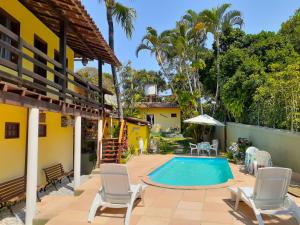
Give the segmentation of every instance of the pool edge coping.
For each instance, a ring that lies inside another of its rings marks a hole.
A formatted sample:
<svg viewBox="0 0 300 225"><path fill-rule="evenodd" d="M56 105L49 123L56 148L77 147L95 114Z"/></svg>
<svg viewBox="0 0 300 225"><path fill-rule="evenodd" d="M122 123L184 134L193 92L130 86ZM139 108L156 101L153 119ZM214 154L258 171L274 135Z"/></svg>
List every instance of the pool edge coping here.
<svg viewBox="0 0 300 225"><path fill-rule="evenodd" d="M159 183L153 182L148 175L160 167L164 164L173 159L177 157L194 158L219 158L217 157L210 157L196 156L190 157L192 156L183 156L171 155L171 157L169 157L160 162L156 165L148 170L146 174L141 178L143 182L149 185L158 187L163 188L181 190L195 190L214 189L225 188L231 186L235 184L237 182L233 179L229 179L227 182L219 184L214 185L198 186L177 186L167 185ZM230 164L228 161L230 169L233 175L233 173L231 169Z"/></svg>

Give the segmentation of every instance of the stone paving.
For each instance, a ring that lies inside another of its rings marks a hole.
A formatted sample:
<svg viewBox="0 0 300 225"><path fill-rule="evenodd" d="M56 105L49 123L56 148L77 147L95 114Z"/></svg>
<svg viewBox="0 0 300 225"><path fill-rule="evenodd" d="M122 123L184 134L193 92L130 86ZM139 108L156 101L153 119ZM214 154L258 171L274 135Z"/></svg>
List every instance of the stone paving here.
<svg viewBox="0 0 300 225"><path fill-rule="evenodd" d="M25 220L25 202L21 202L14 206L13 209L15 215L13 216L8 209L3 209L0 213L0 225L23 225ZM69 183L68 179L64 179L61 184L57 184L58 190L57 192L53 186L51 186L44 192L39 193L39 197L43 198L48 195L55 196L72 196L74 195L73 186L73 180L72 183ZM88 178L88 176L82 176L81 179L81 183L85 182Z"/></svg>
<svg viewBox="0 0 300 225"><path fill-rule="evenodd" d="M230 199L230 194L226 187L213 189L191 190L177 190L150 186L146 189L145 196L145 205L143 208L138 202L132 213L130 225L240 225L244 224L249 225L253 225L258 224L252 210L245 204L241 203L238 211L234 211L234 206ZM73 192L69 188L71 185L62 191L57 193L53 192L49 195L43 197L41 202L37 204L37 213L36 221L43 221L48 225L90 225L87 222L87 217L90 206L97 191L101 185L100 176L95 174L81 184L79 191L83 192L78 196L72 196ZM145 156L134 157L128 164L130 178L132 183L141 183L144 175L147 174L156 167L173 157L172 155L149 155ZM125 209L99 209L95 218L95 221L91 224L106 225L124 225ZM254 177L243 173L239 165L230 164L234 177L234 185L239 186L253 186L255 179ZM289 216L274 217L264 216L265 225L297 225L296 220ZM4 222L7 218L6 217L0 225L23 224L16 219L14 221ZM300 200L298 197L295 202L300 206Z"/></svg>
<svg viewBox="0 0 300 225"><path fill-rule="evenodd" d="M233 204L230 200L230 195L227 188L223 188L196 190L178 190L161 188L153 186L149 186L146 190L145 195L145 206L143 207L138 203L132 213L130 225L218 225L252 225L257 224L253 211L242 202L237 213L233 208ZM83 191L80 196L70 199L60 200L56 198L43 199L39 209L40 213L36 218L49 218L47 225L88 225L87 220L88 212L92 201L101 183L99 175L94 175L79 188ZM144 175L149 173L153 169L174 156L169 155L150 155L135 157L128 163L128 167L132 183L139 183ZM99 209L95 218L95 221L91 224L112 225L124 225L125 210L121 209ZM242 173L239 166L231 164L230 166L234 176L235 185L240 186L253 186L255 179L253 176ZM296 225L297 223L295 219L289 216L273 217L265 216L265 225ZM297 204L300 205L300 199L297 199Z"/></svg>

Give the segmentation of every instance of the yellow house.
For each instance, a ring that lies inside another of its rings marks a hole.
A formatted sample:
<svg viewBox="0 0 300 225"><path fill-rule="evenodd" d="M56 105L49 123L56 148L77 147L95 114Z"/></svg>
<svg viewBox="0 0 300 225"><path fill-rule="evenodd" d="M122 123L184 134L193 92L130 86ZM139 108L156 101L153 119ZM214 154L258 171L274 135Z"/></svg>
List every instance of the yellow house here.
<svg viewBox="0 0 300 225"><path fill-rule="evenodd" d="M181 111L179 105L176 103L172 103L152 102L148 102L144 103L138 103L136 107L138 108L141 114L141 117L149 122L152 126L151 132L180 132L181 130Z"/></svg>
<svg viewBox="0 0 300 225"><path fill-rule="evenodd" d="M81 119L95 120L98 125L95 143L99 144L102 137L102 117L104 109L104 97L105 91L102 87L102 66L105 62L119 67L120 63L105 41L92 19L78 0L69 0L67 5L64 1L50 0L45 1L25 0L0 0L0 183L20 177L26 177L26 224L31 224L35 215L36 189L38 185L44 185L46 181L43 169L61 162L65 171L74 170L74 177L75 189L80 185L81 149ZM99 80L98 86L86 82L74 73L74 58L84 63L89 60L98 60Z"/></svg>

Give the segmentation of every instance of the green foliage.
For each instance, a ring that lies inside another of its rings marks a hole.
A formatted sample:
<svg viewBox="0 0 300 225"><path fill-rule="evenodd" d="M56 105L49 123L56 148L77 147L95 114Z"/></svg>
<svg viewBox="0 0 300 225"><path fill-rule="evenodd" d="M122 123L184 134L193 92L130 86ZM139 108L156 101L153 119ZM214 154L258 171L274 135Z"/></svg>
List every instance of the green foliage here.
<svg viewBox="0 0 300 225"><path fill-rule="evenodd" d="M251 105L253 96L257 87L259 86L260 81L263 77L262 66L257 57L253 56L249 56L248 58L246 57L241 61L236 70L231 77L227 78L222 88L221 93L221 99L227 110L234 118L236 121L241 122L247 117L248 109Z"/></svg>
<svg viewBox="0 0 300 225"><path fill-rule="evenodd" d="M173 153L173 151L171 147L171 144L167 141L163 139L161 139L159 143L159 147L161 155L162 154L169 154Z"/></svg>
<svg viewBox="0 0 300 225"><path fill-rule="evenodd" d="M119 124L115 126L114 126L112 130L112 134L113 138L118 138L119 137L120 129L120 125Z"/></svg>
<svg viewBox="0 0 300 225"><path fill-rule="evenodd" d="M122 86L122 99L125 104L124 113L125 117L138 117L140 114L139 109L135 108L135 104L139 102L143 102L147 101L145 94L144 89L147 84L156 84L159 91L164 91L166 88L166 84L162 77L161 77L159 73L152 71L140 70L136 70L132 68L130 63L127 64L120 69L121 82Z"/></svg>
<svg viewBox="0 0 300 225"><path fill-rule="evenodd" d="M158 73L172 90L173 96L166 99L170 101L177 101L181 107L183 119L198 115L201 111L212 115L221 120L225 117L230 121L260 125L299 131L299 117L300 113L299 92L300 10L299 8L290 19L283 23L279 33L263 31L257 34L247 34L241 30L243 19L240 12L236 10L230 10L230 4L223 4L218 7L197 12L189 9L181 20L177 21L172 29L158 33L153 27L148 27L146 34L137 49L137 53L143 50L148 51L155 56L162 73ZM182 124L186 134L198 141L202 131L199 126ZM214 34L213 50L205 48L208 33ZM133 99L142 99L142 94L137 94ZM200 104L200 99L206 99L205 103Z"/></svg>
<svg viewBox="0 0 300 225"><path fill-rule="evenodd" d="M298 59L298 62L289 65L281 71L270 73L263 85L260 86L257 90L254 97L254 102L258 107L255 108L256 113L259 115L259 120L261 124L267 126L272 127L276 127L288 129L295 131L300 130L300 63Z"/></svg>
<svg viewBox="0 0 300 225"><path fill-rule="evenodd" d="M221 59L222 82L221 95L221 99L230 117L235 121L245 123L256 124L280 128L290 129L294 130L297 129L297 120L296 115L299 110L298 106L294 106L292 117L288 112L292 103L286 100L292 96L291 93L287 99L282 98L292 90L287 88L292 84L296 82L293 76L286 77L287 72L296 75L296 69L292 71L291 66L296 62L299 57L285 36L271 32L262 32L255 35L245 35L236 42L230 43L229 49L222 54ZM277 75L276 79L273 78Z"/></svg>
<svg viewBox="0 0 300 225"><path fill-rule="evenodd" d="M121 26L125 32L128 38L131 38L134 30L134 21L136 18L136 13L135 9L127 7L122 4L118 2L115 2L115 4L113 4L113 13L112 13L116 20ZM109 2L114 2L112 1L106 1Z"/></svg>
<svg viewBox="0 0 300 225"><path fill-rule="evenodd" d="M186 138L168 137L164 137L161 135L160 135L157 134L152 137L153 138L159 143L159 149L161 154L174 154L177 147L180 146L184 146L186 150L187 149L189 148L189 144L188 144L190 140Z"/></svg>
<svg viewBox="0 0 300 225"><path fill-rule="evenodd" d="M202 126L201 126L194 124L185 124L183 125L184 131L184 136L187 137L191 137L194 142L200 142L202 139L203 129L206 129Z"/></svg>
<svg viewBox="0 0 300 225"><path fill-rule="evenodd" d="M98 72L97 68L91 67L84 67L76 72L77 74L85 80L97 86L98 86ZM113 81L111 74L105 73L103 73L103 87L108 90L114 92L114 88Z"/></svg>
<svg viewBox="0 0 300 225"><path fill-rule="evenodd" d="M295 13L289 20L282 24L280 31L280 33L287 37L290 40L294 47L297 52L300 53L300 8L298 9L297 9Z"/></svg>

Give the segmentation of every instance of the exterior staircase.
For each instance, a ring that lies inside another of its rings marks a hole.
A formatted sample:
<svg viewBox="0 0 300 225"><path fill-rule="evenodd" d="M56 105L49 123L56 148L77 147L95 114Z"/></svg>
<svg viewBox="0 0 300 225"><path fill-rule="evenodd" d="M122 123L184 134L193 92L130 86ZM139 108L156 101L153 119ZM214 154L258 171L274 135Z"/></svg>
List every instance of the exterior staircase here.
<svg viewBox="0 0 300 225"><path fill-rule="evenodd" d="M102 159L99 161L102 163L120 163L121 157L123 153L123 151L127 148L126 145L126 123L124 120L120 122L120 128L119 137L117 138L103 138L102 141Z"/></svg>
<svg viewBox="0 0 300 225"><path fill-rule="evenodd" d="M104 163L117 163L118 154L119 150L119 147L118 138L103 138L102 141L102 158L101 162Z"/></svg>

